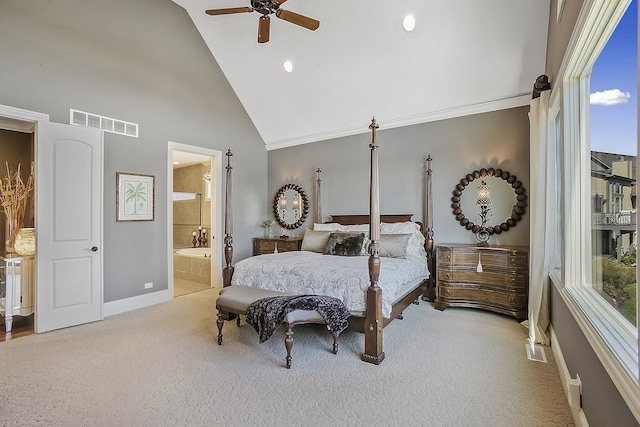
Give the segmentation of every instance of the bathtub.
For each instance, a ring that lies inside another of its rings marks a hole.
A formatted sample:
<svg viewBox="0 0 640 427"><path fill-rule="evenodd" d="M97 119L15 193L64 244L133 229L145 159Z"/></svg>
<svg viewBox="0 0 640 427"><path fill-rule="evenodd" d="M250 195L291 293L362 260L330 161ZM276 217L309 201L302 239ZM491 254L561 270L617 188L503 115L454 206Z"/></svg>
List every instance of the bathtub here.
<svg viewBox="0 0 640 427"><path fill-rule="evenodd" d="M178 279L183 279L211 286L211 248L205 247L197 247L195 248L185 248L176 250L173 255L174 273L174 277Z"/></svg>
<svg viewBox="0 0 640 427"><path fill-rule="evenodd" d="M211 258L211 248L205 247L195 247L193 248L185 248L176 250L176 254L178 255L192 257L197 257L204 258L204 257Z"/></svg>

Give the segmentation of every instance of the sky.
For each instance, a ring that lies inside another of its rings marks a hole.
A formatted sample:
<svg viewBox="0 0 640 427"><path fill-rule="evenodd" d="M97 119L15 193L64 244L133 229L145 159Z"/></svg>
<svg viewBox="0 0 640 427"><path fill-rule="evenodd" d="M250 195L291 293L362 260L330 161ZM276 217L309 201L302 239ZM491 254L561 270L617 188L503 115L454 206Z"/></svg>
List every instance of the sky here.
<svg viewBox="0 0 640 427"><path fill-rule="evenodd" d="M591 79L591 150L633 155L637 155L638 59L637 45L638 41L637 31L638 15L637 7L638 0L633 0L593 67Z"/></svg>

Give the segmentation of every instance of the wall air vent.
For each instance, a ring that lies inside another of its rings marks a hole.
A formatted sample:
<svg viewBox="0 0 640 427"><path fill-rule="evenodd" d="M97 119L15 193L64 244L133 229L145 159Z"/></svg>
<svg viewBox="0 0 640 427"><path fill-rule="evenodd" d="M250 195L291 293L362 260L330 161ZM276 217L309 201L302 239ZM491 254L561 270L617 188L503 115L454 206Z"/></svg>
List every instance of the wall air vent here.
<svg viewBox="0 0 640 427"><path fill-rule="evenodd" d="M78 110L70 109L70 124L74 125L91 127L101 129L107 132L138 138L138 124L124 121Z"/></svg>

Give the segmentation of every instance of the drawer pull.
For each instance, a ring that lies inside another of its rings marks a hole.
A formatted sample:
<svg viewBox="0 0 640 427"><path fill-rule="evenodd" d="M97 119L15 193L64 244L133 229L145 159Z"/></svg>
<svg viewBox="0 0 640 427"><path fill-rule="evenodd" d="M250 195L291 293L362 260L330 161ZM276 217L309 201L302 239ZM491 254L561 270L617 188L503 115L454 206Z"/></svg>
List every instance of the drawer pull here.
<svg viewBox="0 0 640 427"><path fill-rule="evenodd" d="M516 305L516 299L512 297L510 300L510 305Z"/></svg>
<svg viewBox="0 0 640 427"><path fill-rule="evenodd" d="M445 261L451 261L451 257L450 255L446 255L444 258Z"/></svg>
<svg viewBox="0 0 640 427"><path fill-rule="evenodd" d="M444 278L448 280L450 277L449 273L446 273L444 276Z"/></svg>
<svg viewBox="0 0 640 427"><path fill-rule="evenodd" d="M446 297L449 297L450 296L450 292L448 291L444 291L443 295Z"/></svg>

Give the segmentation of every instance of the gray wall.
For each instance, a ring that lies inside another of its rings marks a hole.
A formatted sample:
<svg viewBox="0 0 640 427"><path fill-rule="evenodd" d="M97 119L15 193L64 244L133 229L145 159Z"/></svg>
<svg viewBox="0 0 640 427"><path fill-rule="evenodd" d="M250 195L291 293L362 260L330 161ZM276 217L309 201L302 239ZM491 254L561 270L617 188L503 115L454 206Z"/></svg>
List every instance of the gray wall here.
<svg viewBox="0 0 640 427"><path fill-rule="evenodd" d="M392 129L384 129L384 120L378 120L380 127L378 132L380 179L380 205L382 214L413 213L413 220L423 221L426 157L432 155L435 242L440 243L476 243L475 236L456 221L450 206L453 189L465 175L478 169L488 167L502 168L517 176L528 190L529 183L529 135L528 106ZM298 184L307 192L311 202L311 215L297 234L302 235L304 228L311 227L314 220L315 169L322 169L322 208L325 221L330 214L369 214L369 174L371 133L359 135L270 151L268 156L269 172L269 194L272 199L280 187L288 182ZM529 245L529 217L527 212L522 220L508 232L492 236L489 241L493 244ZM463 196L475 197L475 181L463 192ZM509 216L510 212L494 216L493 220L502 222ZM464 214L474 222L476 211L474 207ZM363 128L367 129L371 118L363 115Z"/></svg>
<svg viewBox="0 0 640 427"><path fill-rule="evenodd" d="M583 386L582 406L589 423L592 427L602 426L636 426L637 422L626 404L565 304L558 290L552 284L551 299L551 321L559 343L569 372L573 379L579 373ZM556 4L558 0L552 0L551 5L551 15L549 23L549 31L547 61L547 74L554 85L558 73L582 4L582 0L566 0L561 21L557 23L555 17Z"/></svg>
<svg viewBox="0 0 640 427"><path fill-rule="evenodd" d="M187 14L181 7L168 0L81 0L47 1L25 0L0 2L0 104L49 114L51 121L68 123L70 107L140 124L138 139L106 133L104 140L104 281L105 303L168 288L167 249L167 145L171 141L225 151L229 147L234 151L234 187L242 190L235 193L234 205L236 213L234 240L236 260L251 255L251 237L261 233L260 222L267 214L266 188L267 154L262 140ZM155 175L156 181L155 220L151 222L115 222L116 171ZM148 291L143 289L144 282L154 282L154 288Z"/></svg>

